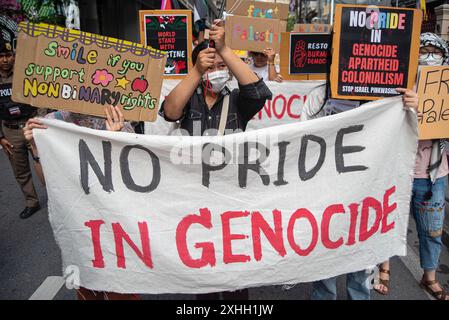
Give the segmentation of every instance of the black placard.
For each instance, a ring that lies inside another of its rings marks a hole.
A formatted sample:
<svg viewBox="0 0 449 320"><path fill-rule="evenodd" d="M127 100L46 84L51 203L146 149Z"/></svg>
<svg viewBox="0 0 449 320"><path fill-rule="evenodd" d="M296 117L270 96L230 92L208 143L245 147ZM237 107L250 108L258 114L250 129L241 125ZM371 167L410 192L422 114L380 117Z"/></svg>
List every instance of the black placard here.
<svg viewBox="0 0 449 320"><path fill-rule="evenodd" d="M331 34L298 34L292 33L290 36L290 53L289 74L324 74L329 72L328 67L331 44Z"/></svg>
<svg viewBox="0 0 449 320"><path fill-rule="evenodd" d="M173 75L187 75L189 70L189 46L191 46L189 33L188 20L187 15L176 14L160 15L144 14L144 28L146 43L145 44L154 48L168 52L167 61L164 75L168 76Z"/></svg>
<svg viewBox="0 0 449 320"><path fill-rule="evenodd" d="M341 7L341 16L337 15L336 24L340 25L339 39L338 44L334 43L335 50L334 54L338 54L338 62L337 79L333 75L332 79L338 81L337 92L333 92L333 97L371 97L376 98L397 95L395 88L409 88L413 85L410 80L409 73L416 72L416 61L411 61L413 43L420 40L414 39L414 28L419 27L414 25L414 19L415 11L396 8L388 8L382 7L375 9L369 9L365 7Z"/></svg>

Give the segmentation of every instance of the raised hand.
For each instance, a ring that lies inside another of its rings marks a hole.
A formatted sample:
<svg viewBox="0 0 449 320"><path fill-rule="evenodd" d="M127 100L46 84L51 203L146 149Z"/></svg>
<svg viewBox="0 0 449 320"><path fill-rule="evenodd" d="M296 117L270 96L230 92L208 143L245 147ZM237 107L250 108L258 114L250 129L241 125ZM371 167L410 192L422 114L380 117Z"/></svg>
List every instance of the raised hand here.
<svg viewBox="0 0 449 320"><path fill-rule="evenodd" d="M201 73L199 74L204 74L208 69L214 65L216 49L212 48L206 48L199 53L197 59L195 66L195 68Z"/></svg>
<svg viewBox="0 0 449 320"><path fill-rule="evenodd" d="M109 131L120 131L123 129L124 125L124 117L119 107L110 105L111 106L105 106L106 122L106 129Z"/></svg>

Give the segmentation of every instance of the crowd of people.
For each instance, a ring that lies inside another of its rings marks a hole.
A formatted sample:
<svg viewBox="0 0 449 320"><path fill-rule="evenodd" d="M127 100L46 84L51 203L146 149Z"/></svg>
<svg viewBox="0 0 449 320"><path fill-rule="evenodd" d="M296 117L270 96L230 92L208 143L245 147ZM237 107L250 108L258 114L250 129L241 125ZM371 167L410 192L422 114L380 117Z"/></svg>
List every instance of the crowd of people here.
<svg viewBox="0 0 449 320"><path fill-rule="evenodd" d="M262 109L266 101L273 97L265 82L269 81L283 82L274 62L276 52L270 47L261 53L250 52L251 64L244 63L226 44L224 27L218 20L211 28L209 40L204 40L197 44L192 54L193 68L164 99L159 113L166 121L177 122L189 135L225 134L230 130L245 130L248 122ZM444 140L420 140L417 153L411 201L411 213L415 220L419 237L420 258L423 275L421 286L437 300L448 300L449 296L436 279L436 272L442 247L442 232L445 208L444 191L446 187L449 173L446 147ZM33 184L28 154L32 157L37 174L44 185L45 181L39 161L39 151L34 143L33 128L46 129L35 108L16 103L9 98L0 99L2 114L0 132L0 143L9 159L15 176L26 199L26 207L19 215L25 220L41 208ZM63 111L53 111L42 116L98 130L134 132L134 127L125 120L119 107L107 106L105 110L105 118L95 117ZM362 101L351 101L342 107L339 101L330 97L329 89L330 85L328 81L310 92L301 113L302 122L364 106ZM435 34L425 32L421 37L419 65L446 65L449 61L449 52L447 43ZM345 275L348 299L370 299L370 289L367 284L368 273L362 270ZM0 38L0 84L11 84L15 57L11 44ZM336 278L313 282L312 299L337 299ZM78 299L139 299L138 295L97 292L80 287L78 291ZM384 295L389 295L391 270L388 261L379 264L379 280L373 289ZM414 90L398 88L397 92L402 95L404 106L418 112L419 97ZM223 293L224 299L248 299L248 289ZM230 90L226 84L232 76L238 81L238 89ZM219 293L198 295L198 299L219 299ZM210 40L214 41L216 46L210 47Z"/></svg>

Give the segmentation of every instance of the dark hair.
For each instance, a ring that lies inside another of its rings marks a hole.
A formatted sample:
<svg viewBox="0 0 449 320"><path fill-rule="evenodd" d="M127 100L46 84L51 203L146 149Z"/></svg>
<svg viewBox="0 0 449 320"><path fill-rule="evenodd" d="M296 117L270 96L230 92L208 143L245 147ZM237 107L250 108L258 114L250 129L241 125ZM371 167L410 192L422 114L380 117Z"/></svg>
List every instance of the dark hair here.
<svg viewBox="0 0 449 320"><path fill-rule="evenodd" d="M192 53L192 61L194 66L196 63L197 58L200 52L205 49L208 48L209 42L208 40L204 40L195 47Z"/></svg>

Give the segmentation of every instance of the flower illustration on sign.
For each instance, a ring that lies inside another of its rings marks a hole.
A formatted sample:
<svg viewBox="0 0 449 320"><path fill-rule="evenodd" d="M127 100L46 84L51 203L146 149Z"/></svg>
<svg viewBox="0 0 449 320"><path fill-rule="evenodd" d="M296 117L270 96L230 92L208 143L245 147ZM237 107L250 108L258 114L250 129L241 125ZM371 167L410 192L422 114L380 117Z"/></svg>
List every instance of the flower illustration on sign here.
<svg viewBox="0 0 449 320"><path fill-rule="evenodd" d="M96 85L97 85L101 84L103 87L107 87L109 84L114 78L114 76L105 69L101 69L103 70L96 70L95 72L92 76L92 83Z"/></svg>

